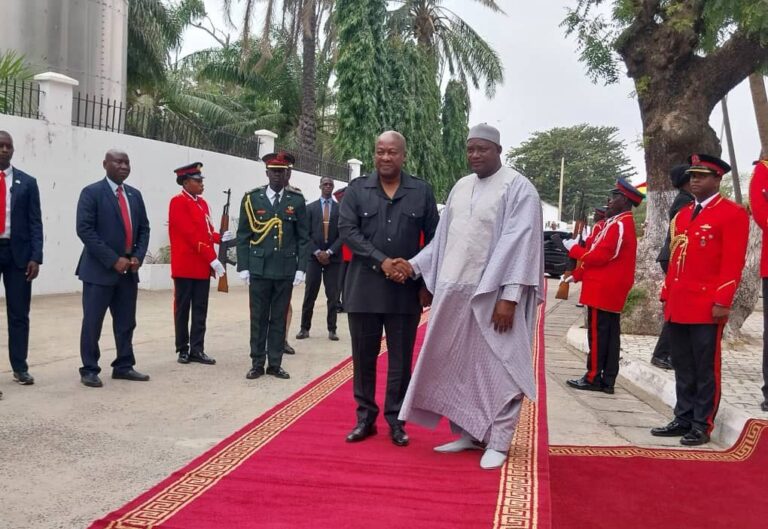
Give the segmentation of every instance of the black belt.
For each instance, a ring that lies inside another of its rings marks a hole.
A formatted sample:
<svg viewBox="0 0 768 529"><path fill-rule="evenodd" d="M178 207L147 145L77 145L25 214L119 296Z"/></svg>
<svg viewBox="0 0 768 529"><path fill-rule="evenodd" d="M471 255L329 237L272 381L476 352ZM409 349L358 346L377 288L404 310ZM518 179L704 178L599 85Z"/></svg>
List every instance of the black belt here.
<svg viewBox="0 0 768 529"><path fill-rule="evenodd" d="M11 242L9 238L0 238L0 246L10 246Z"/></svg>

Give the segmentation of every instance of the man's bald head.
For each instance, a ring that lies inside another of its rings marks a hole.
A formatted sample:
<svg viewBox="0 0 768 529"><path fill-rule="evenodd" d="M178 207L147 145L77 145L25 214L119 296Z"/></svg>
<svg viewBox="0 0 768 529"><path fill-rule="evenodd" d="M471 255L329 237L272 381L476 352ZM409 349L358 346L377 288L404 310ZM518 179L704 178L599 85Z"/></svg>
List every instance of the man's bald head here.
<svg viewBox="0 0 768 529"><path fill-rule="evenodd" d="M122 150L113 148L107 151L103 162L103 166L108 177L116 184L121 185L125 179L129 176L131 170L130 165L130 161L128 155Z"/></svg>
<svg viewBox="0 0 768 529"><path fill-rule="evenodd" d="M395 131L386 131L380 135L377 139L375 147L374 162L377 172L381 178L390 179L399 178L405 160L406 144L405 136Z"/></svg>
<svg viewBox="0 0 768 529"><path fill-rule="evenodd" d="M400 133L393 130L383 132L377 139L377 144L383 139L399 142L403 152L407 151L407 145L406 138Z"/></svg>

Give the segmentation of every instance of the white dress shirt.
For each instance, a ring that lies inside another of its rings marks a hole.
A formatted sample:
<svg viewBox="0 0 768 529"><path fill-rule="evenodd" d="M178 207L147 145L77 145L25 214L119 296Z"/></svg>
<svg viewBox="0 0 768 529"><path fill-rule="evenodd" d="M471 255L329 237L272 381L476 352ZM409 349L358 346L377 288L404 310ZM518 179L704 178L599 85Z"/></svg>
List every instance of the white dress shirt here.
<svg viewBox="0 0 768 529"><path fill-rule="evenodd" d="M13 183L13 167L9 165L9 167L5 170L6 196L5 208L6 210L6 220L5 231L0 234L0 238L5 239L9 239L11 235L11 190Z"/></svg>

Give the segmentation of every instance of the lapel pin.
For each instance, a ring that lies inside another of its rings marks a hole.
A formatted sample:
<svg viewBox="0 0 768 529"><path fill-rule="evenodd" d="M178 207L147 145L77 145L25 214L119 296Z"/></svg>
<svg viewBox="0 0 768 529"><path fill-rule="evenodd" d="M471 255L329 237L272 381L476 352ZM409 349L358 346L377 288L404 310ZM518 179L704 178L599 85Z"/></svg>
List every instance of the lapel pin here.
<svg viewBox="0 0 768 529"><path fill-rule="evenodd" d="M15 180L14 182L15 184L19 184L22 183L18 180Z"/></svg>

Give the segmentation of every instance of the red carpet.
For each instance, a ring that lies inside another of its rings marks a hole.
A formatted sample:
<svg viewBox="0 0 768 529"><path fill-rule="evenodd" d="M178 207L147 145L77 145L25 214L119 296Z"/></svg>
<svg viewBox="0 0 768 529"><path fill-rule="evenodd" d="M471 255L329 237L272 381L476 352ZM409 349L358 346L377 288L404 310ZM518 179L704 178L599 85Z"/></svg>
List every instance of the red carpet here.
<svg viewBox="0 0 768 529"><path fill-rule="evenodd" d="M126 529L301 528L416 528L420 529L521 528L550 528L546 419L543 407L526 401L507 465L500 471L484 471L479 468L480 452L437 454L431 448L453 438L445 421L435 432L409 425L410 447L398 448L390 442L385 421L379 417L379 435L360 443L348 444L343 439L355 422L351 383L352 365L347 360L124 507L93 523L92 528ZM539 314L536 360L543 367L543 305ZM385 354L379 362L378 394L382 399L386 368ZM417 351L422 344L426 326L422 324L417 341Z"/></svg>
<svg viewBox="0 0 768 529"><path fill-rule="evenodd" d="M560 529L644 528L671 529L694 527L698 529L763 529L768 527L768 421L751 419L747 424L738 442L729 450L722 452L674 449L649 449L626 447L550 446L551 488L554 510L552 516L553 527Z"/></svg>

